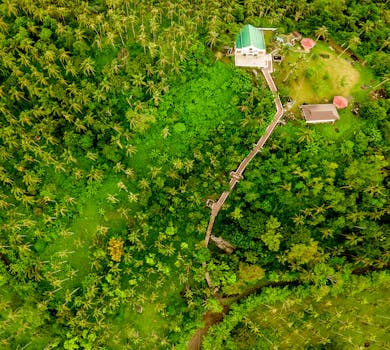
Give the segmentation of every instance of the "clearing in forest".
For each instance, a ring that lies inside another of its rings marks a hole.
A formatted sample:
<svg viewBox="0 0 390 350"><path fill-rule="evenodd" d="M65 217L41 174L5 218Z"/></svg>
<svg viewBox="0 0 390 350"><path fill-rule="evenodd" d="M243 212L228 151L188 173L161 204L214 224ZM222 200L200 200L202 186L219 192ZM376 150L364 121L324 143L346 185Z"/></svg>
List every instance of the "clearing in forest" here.
<svg viewBox="0 0 390 350"><path fill-rule="evenodd" d="M356 86L360 81L360 72L355 68L351 62L339 56L324 43L318 42L310 53L303 53L291 51L287 53L280 67L276 67L275 78L276 82L279 87L285 87L286 91L296 103L295 105L298 106L304 103L325 103L331 101L335 95L349 96Z"/></svg>

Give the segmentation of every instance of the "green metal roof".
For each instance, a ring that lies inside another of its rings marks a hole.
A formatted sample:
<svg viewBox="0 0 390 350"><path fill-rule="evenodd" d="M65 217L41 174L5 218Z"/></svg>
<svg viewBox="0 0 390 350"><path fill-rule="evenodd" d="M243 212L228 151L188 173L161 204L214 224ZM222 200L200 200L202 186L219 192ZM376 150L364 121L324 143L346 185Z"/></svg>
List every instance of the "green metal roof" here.
<svg viewBox="0 0 390 350"><path fill-rule="evenodd" d="M237 37L236 44L236 48L242 48L250 46L253 46L259 49L261 49L265 50L265 45L263 33L262 31L249 24L248 24L244 26L240 32Z"/></svg>

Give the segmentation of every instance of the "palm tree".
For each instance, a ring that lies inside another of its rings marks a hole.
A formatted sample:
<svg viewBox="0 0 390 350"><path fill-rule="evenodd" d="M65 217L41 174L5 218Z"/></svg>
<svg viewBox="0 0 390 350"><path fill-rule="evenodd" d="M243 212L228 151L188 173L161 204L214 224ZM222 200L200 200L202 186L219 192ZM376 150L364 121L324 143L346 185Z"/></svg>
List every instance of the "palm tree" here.
<svg viewBox="0 0 390 350"><path fill-rule="evenodd" d="M167 138L170 134L169 129L170 128L166 127L162 130L162 134L163 138Z"/></svg>
<svg viewBox="0 0 390 350"><path fill-rule="evenodd" d="M129 145L131 144L127 145L126 144L125 150L126 148L126 156L129 157L135 154L137 150L137 148L133 145Z"/></svg>
<svg viewBox="0 0 390 350"><path fill-rule="evenodd" d="M94 75L95 73L94 65L94 61L89 57L87 57L81 64L81 69L84 74L88 76L90 75Z"/></svg>
<svg viewBox="0 0 390 350"><path fill-rule="evenodd" d="M87 175L88 182L90 183L94 181L99 182L101 182L103 179L103 175L104 175L103 171L99 169L95 169L93 166L90 171Z"/></svg>
<svg viewBox="0 0 390 350"><path fill-rule="evenodd" d="M139 43L143 46L144 52L145 55L146 53L146 48L148 41L147 34L146 36L145 28L143 24L141 24L139 32L138 39Z"/></svg>
<svg viewBox="0 0 390 350"><path fill-rule="evenodd" d="M312 129L303 129L299 134L300 136L297 141L299 143L305 142L306 143L310 143L314 141L315 133Z"/></svg>
<svg viewBox="0 0 390 350"><path fill-rule="evenodd" d="M69 74L73 77L77 77L77 70L75 66L69 61L66 65L65 68L66 75L70 75ZM43 85L45 85L44 83Z"/></svg>
<svg viewBox="0 0 390 350"><path fill-rule="evenodd" d="M388 73L383 76L383 80L379 83L376 85L372 87L372 91L373 90L386 83L390 80L390 73Z"/></svg>
<svg viewBox="0 0 390 350"><path fill-rule="evenodd" d="M161 167L152 167L150 168L151 176L154 180L155 179L161 171Z"/></svg>
<svg viewBox="0 0 390 350"><path fill-rule="evenodd" d="M114 32L110 31L106 33L106 40L111 44L114 49L115 49L116 45L115 47L116 34Z"/></svg>
<svg viewBox="0 0 390 350"><path fill-rule="evenodd" d="M144 178L142 178L139 182L139 187L144 190L148 189L150 188L150 184L148 180Z"/></svg>
<svg viewBox="0 0 390 350"><path fill-rule="evenodd" d="M103 41L101 36L100 35L96 35L94 41L93 40L93 45L97 47L100 50L104 49L103 48Z"/></svg>
<svg viewBox="0 0 390 350"><path fill-rule="evenodd" d="M9 91L9 94L11 98L14 102L17 102L21 100L21 99L26 100L24 97L24 94L14 86L12 86Z"/></svg>
<svg viewBox="0 0 390 350"><path fill-rule="evenodd" d="M134 194L136 193L129 192L128 196L128 200L130 203L137 202L138 200L139 194Z"/></svg>
<svg viewBox="0 0 390 350"><path fill-rule="evenodd" d="M4 9L8 17L16 17L18 14L18 8L16 4L13 0L5 0L3 1Z"/></svg>
<svg viewBox="0 0 390 350"><path fill-rule="evenodd" d="M53 78L60 79L61 76L60 71L57 65L51 64L47 66L48 77ZM51 96L54 97L56 96Z"/></svg>
<svg viewBox="0 0 390 350"><path fill-rule="evenodd" d="M123 46L125 46L125 43L122 35L123 21L123 17L118 15L113 15L112 18L114 29L115 29L117 34L119 34L119 36L121 40ZM126 26L123 27L126 28Z"/></svg>
<svg viewBox="0 0 390 350"><path fill-rule="evenodd" d="M131 81L135 86L140 87L144 85L145 85L144 77L142 73L137 73L132 76Z"/></svg>
<svg viewBox="0 0 390 350"><path fill-rule="evenodd" d="M152 98L155 106L158 106L162 99L161 94L162 93L158 90L155 90L152 95Z"/></svg>
<svg viewBox="0 0 390 350"><path fill-rule="evenodd" d="M342 56L350 47L357 47L361 42L360 38L358 36L354 36L352 37L351 37L348 43L348 44L344 50L340 53L338 57Z"/></svg>
<svg viewBox="0 0 390 350"><path fill-rule="evenodd" d="M389 47L390 42L390 38L388 37L389 38L385 39L382 45L377 51L378 52L382 51L384 48Z"/></svg>
<svg viewBox="0 0 390 350"><path fill-rule="evenodd" d="M149 50L150 56L153 58L157 56L158 52L158 47L156 43L154 42L149 42L147 45L147 46Z"/></svg>
<svg viewBox="0 0 390 350"><path fill-rule="evenodd" d="M107 96L105 92L101 89L98 89L94 91L93 95L94 99L98 101L99 103L106 100L107 98Z"/></svg>
<svg viewBox="0 0 390 350"><path fill-rule="evenodd" d="M366 21L366 22L362 24L362 30L360 34L367 33L372 30L375 26L375 24L371 21L370 20Z"/></svg>
<svg viewBox="0 0 390 350"><path fill-rule="evenodd" d="M137 24L138 20L138 15L134 12L127 17L128 21L130 24L132 31L133 35L133 39L135 39L136 35L135 30L135 25Z"/></svg>
<svg viewBox="0 0 390 350"><path fill-rule="evenodd" d="M152 33L153 39L154 44L155 42L157 37L157 33L159 26L158 20L155 16L151 17L149 24L150 25L150 29ZM153 10L152 11L153 13Z"/></svg>
<svg viewBox="0 0 390 350"><path fill-rule="evenodd" d="M209 32L206 39L206 42L212 49L217 43L219 35L218 32L214 31L209 31Z"/></svg>
<svg viewBox="0 0 390 350"><path fill-rule="evenodd" d="M31 68L32 66L31 62L31 58L29 56L22 53L20 53L20 59L19 57L18 61L22 67Z"/></svg>
<svg viewBox="0 0 390 350"><path fill-rule="evenodd" d="M316 42L318 41L320 37L324 40L327 38L329 33L327 27L323 26L320 26L315 32L316 38Z"/></svg>
<svg viewBox="0 0 390 350"><path fill-rule="evenodd" d="M8 24L6 23L2 17L0 19L0 30L4 33L6 32L8 28Z"/></svg>

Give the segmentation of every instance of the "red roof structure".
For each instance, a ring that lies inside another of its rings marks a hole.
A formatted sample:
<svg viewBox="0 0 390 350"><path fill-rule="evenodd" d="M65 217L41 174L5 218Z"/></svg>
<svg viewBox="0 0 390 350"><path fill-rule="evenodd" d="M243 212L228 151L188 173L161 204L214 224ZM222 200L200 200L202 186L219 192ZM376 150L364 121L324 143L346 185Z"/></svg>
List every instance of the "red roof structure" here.
<svg viewBox="0 0 390 350"><path fill-rule="evenodd" d="M348 106L348 100L342 96L335 96L333 100L333 104L337 107L336 108L340 109L344 108Z"/></svg>
<svg viewBox="0 0 390 350"><path fill-rule="evenodd" d="M310 52L310 50L314 47L316 43L313 39L308 38L304 38L301 40L301 44L303 48L304 48L306 52Z"/></svg>

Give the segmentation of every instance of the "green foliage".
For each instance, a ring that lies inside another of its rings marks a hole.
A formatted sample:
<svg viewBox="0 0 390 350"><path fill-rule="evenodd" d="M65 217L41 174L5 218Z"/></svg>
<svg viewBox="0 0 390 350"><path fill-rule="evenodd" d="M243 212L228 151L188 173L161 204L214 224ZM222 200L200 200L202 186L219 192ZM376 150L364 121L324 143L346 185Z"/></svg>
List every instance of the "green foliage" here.
<svg viewBox="0 0 390 350"><path fill-rule="evenodd" d="M240 263L239 270L239 278L243 280L243 281L250 282L262 279L265 275L265 273L263 269L259 266L255 265L249 265L242 263Z"/></svg>
<svg viewBox="0 0 390 350"><path fill-rule="evenodd" d="M259 282L300 279L320 287L315 299L324 300L344 289L339 275L354 268L381 267L388 263L388 196L386 177L389 128L385 120L389 110L388 100L368 101L368 93L359 88L360 117L343 110L339 125L309 129L291 121L279 128L250 167L217 220L216 231L238 247L232 255L220 254L216 247L202 248L209 212L203 204L228 188L229 172L236 168L268 125L275 113L273 97L260 76L255 79L251 71L233 67L231 59L220 54L232 43L242 23L298 29L305 34L317 31L318 22L328 26L328 36L349 46L372 66L385 88L388 52L385 4L366 2L328 3L318 0L301 7L279 1L271 6L263 2L177 1L140 2L128 1L63 2L13 0L0 3L0 330L0 347L6 349L134 349L173 349L199 326L203 311L224 312L219 298L209 298L213 292L206 287L202 263L207 262L211 280L220 291L238 295ZM317 68L307 73L317 92L334 81L348 87L343 75L356 74L354 67L341 74L327 74L321 66L321 55L312 55ZM287 299L290 291L274 288L263 292L266 303ZM237 346L227 333L216 337L227 348ZM259 306L256 298L248 299L247 313ZM232 314L239 323L241 319L234 306ZM373 76L362 71L368 84ZM307 290L297 289L303 299ZM235 320L226 330L236 329ZM265 347L262 340L253 346ZM272 329L264 332L272 337ZM372 289L383 287L379 282Z"/></svg>
<svg viewBox="0 0 390 350"><path fill-rule="evenodd" d="M385 107L382 107L378 101L369 101L371 102L366 102L360 106L360 116L367 119L373 119L377 121L383 121L386 119L387 115L387 111Z"/></svg>
<svg viewBox="0 0 390 350"><path fill-rule="evenodd" d="M203 262L209 261L211 256L210 253L210 251L206 248L202 248L197 251L195 256L198 261L202 263Z"/></svg>
<svg viewBox="0 0 390 350"><path fill-rule="evenodd" d="M311 241L308 245L302 244L294 244L291 248L287 255L287 260L293 267L301 265L310 264L312 267L316 263L320 262L321 256L320 252L318 250L318 242Z"/></svg>
<svg viewBox="0 0 390 350"><path fill-rule="evenodd" d="M295 349L336 346L345 349L355 346L365 347L369 344L374 347L385 348L389 346L386 330L388 323L385 316L388 311L386 300L389 287L389 275L385 273L378 273L371 277L360 276L346 277L338 276L337 281L333 279L333 286L323 285L319 287L300 287L293 290L285 289L282 293L270 288L264 289L260 295L246 299L244 303L232 306L232 310L222 323L212 327L203 344L204 349L248 349L246 348L266 349L270 347L287 347Z"/></svg>
<svg viewBox="0 0 390 350"><path fill-rule="evenodd" d="M282 233L278 232L281 225L280 223L275 217L271 216L267 221L265 234L261 235L260 237L269 250L274 251L278 251L279 249L280 244L280 240L282 237Z"/></svg>

